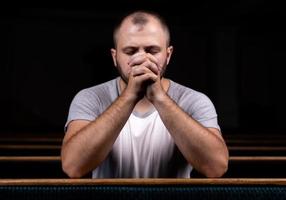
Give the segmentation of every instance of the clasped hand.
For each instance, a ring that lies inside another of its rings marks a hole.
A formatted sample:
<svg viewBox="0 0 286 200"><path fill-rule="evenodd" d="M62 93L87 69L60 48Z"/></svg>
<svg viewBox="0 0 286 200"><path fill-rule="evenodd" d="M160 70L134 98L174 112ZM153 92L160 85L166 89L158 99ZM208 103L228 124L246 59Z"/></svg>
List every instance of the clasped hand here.
<svg viewBox="0 0 286 200"><path fill-rule="evenodd" d="M161 72L162 66L161 68L156 58L152 55L148 53L136 53L138 54L133 55L128 63L130 70L128 81L128 85L127 88L128 88L140 99L144 97L145 95L151 102L158 92L162 92L163 90L161 84Z"/></svg>

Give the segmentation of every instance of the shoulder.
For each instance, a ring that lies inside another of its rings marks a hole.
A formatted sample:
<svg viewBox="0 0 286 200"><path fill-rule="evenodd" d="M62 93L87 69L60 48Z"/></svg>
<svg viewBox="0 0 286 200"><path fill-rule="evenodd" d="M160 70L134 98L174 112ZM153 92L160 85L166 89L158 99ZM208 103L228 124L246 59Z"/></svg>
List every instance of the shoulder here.
<svg viewBox="0 0 286 200"><path fill-rule="evenodd" d="M99 98L104 98L109 97L116 96L118 95L117 82L117 78L111 80L97 85L80 90L76 95L75 98L96 99Z"/></svg>
<svg viewBox="0 0 286 200"><path fill-rule="evenodd" d="M211 127L215 128L220 129L220 128L217 122L217 114L214 105L210 99L207 95L203 93L190 88L171 81L169 90L169 94L173 99L184 111L190 115L196 120L206 127Z"/></svg>
<svg viewBox="0 0 286 200"><path fill-rule="evenodd" d="M80 90L74 97L72 101L70 106L69 113L68 121L76 119L85 119L92 120L106 109L113 101L116 98L117 94L117 79L114 79L107 82L91 87Z"/></svg>
<svg viewBox="0 0 286 200"><path fill-rule="evenodd" d="M199 111L204 110L213 110L215 109L213 104L209 97L205 94L199 91L193 89L189 87L185 86L182 85L173 81L170 81L170 87L168 93L171 98L184 110L190 114L193 114Z"/></svg>
<svg viewBox="0 0 286 200"><path fill-rule="evenodd" d="M170 85L168 93L172 99L173 98L176 102L180 102L185 100L186 99L189 101L193 102L198 101L204 101L202 100L208 101L210 100L208 96L205 94L199 91L195 90L191 88L180 84L171 80L170 81Z"/></svg>

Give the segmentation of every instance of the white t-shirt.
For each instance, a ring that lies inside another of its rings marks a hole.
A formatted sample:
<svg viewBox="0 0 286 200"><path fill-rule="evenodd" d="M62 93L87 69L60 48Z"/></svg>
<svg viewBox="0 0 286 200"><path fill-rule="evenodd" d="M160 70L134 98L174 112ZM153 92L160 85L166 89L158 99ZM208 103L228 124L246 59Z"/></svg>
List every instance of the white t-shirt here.
<svg viewBox="0 0 286 200"><path fill-rule="evenodd" d="M124 126L115 142L111 151L107 157L92 173L93 178L186 178L190 177L192 167L185 159L175 144L170 134L164 125L157 111L153 108L148 112L143 115L133 112ZM83 90L78 93L73 100L70 107L68 119L65 126L65 129L69 122L76 119L95 120L119 95L119 77L108 82L89 88ZM204 126L220 129L217 123L217 115L214 106L208 97L201 93L171 81L168 94L181 108Z"/></svg>

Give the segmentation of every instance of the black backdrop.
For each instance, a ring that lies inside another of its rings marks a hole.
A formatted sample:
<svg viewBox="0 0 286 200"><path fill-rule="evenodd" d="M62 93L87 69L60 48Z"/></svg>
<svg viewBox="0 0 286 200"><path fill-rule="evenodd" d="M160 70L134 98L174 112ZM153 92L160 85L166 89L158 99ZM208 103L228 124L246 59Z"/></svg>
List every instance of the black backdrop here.
<svg viewBox="0 0 286 200"><path fill-rule="evenodd" d="M62 132L72 98L81 89L109 80L117 75L112 63L110 52L112 45L112 29L114 22L119 15L133 8L148 9L160 12L167 20L170 25L174 50L174 54L167 71L167 76L176 81L203 92L209 96L216 106L221 127L225 134L236 133L254 134L258 133L284 133L285 129L284 124L286 109L284 94L285 90L284 73L286 52L285 47L285 12L282 4L272 3L256 0L235 2L199 1L195 2L165 1L127 1L105 2L101 5L78 5L16 6L1 6L0 71L0 103L1 107L0 122L0 132Z"/></svg>

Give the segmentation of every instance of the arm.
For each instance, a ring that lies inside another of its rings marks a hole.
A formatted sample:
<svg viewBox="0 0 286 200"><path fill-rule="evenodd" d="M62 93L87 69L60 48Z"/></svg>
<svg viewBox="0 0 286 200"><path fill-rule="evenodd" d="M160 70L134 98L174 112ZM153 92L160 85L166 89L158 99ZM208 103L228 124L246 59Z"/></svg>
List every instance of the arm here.
<svg viewBox="0 0 286 200"><path fill-rule="evenodd" d="M112 105L95 120L91 122L82 120L77 120L70 122L65 136L63 142L61 154L62 164L63 170L71 177L81 177L98 166L106 157L110 151L120 131L123 127L132 111L135 104L135 99L127 93L123 93Z"/></svg>
<svg viewBox="0 0 286 200"><path fill-rule="evenodd" d="M228 150L219 130L212 128L207 128L203 126L185 112L166 94L166 89L164 89L164 84L166 87L166 79L154 78L153 81L148 84L145 95L149 101L153 104L159 113L164 124L172 136L176 144L188 162L197 170L208 177L220 177L226 172L228 165ZM162 69L156 61L156 60L152 55L148 54L148 57L150 64L145 65L156 74L161 74L159 69ZM130 64L136 63L136 57ZM158 71L156 72L156 67Z"/></svg>
<svg viewBox="0 0 286 200"><path fill-rule="evenodd" d="M160 82L157 82L148 88L149 93L148 97L158 111L162 120L172 136L176 144L188 162L196 169L208 177L219 177L223 175L227 169L228 163L228 150L219 130L212 128L205 128L199 123L181 109L161 88Z"/></svg>
<svg viewBox="0 0 286 200"><path fill-rule="evenodd" d="M63 170L71 177L80 177L94 169L106 158L119 134L125 124L138 101L142 98L146 88L145 83L152 80L153 81L157 79L157 76L149 69L144 66L144 62L140 61L138 62L142 65L131 66L128 76L128 83L126 86L121 79L121 82L124 86L124 90L118 99L105 111L97 118L91 122L81 120L77 120L70 122L63 142L61 154L62 164Z"/></svg>

